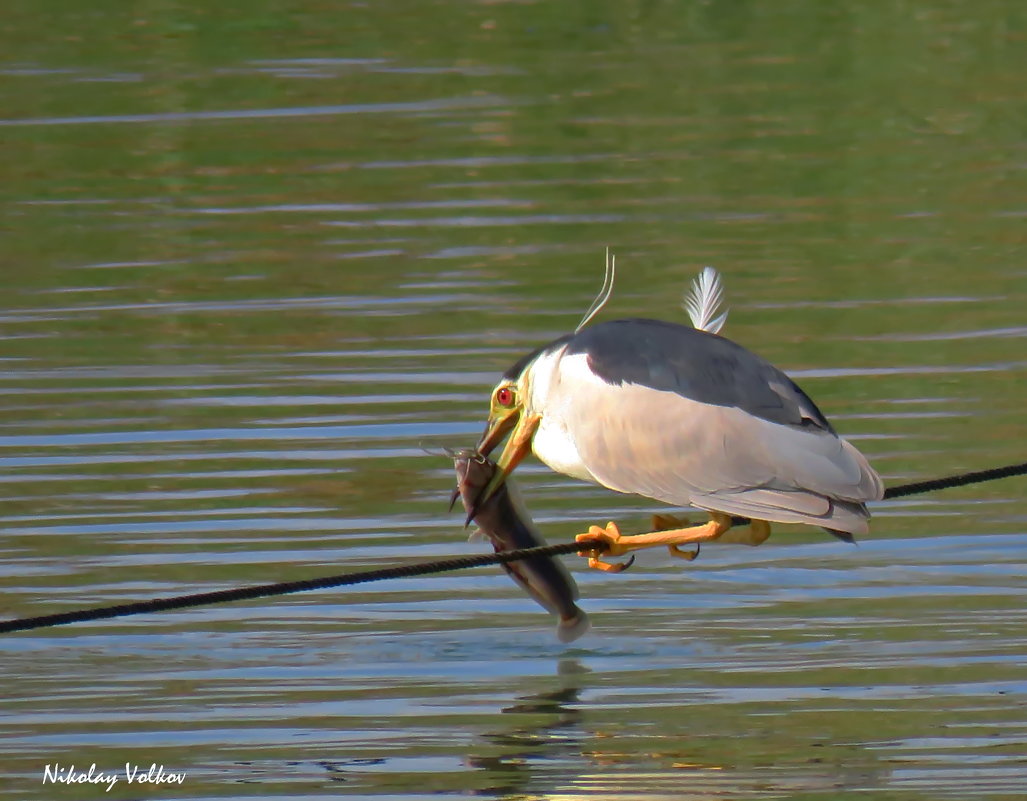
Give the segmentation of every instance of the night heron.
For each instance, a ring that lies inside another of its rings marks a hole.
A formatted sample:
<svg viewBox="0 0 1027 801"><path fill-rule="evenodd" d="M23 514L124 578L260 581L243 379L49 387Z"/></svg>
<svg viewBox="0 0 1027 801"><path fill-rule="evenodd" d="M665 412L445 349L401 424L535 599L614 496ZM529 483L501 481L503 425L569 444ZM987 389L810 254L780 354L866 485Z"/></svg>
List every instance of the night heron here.
<svg viewBox="0 0 1027 801"><path fill-rule="evenodd" d="M714 319L721 292L715 271L708 269L700 276L688 305L695 327L649 319L623 319L587 325L612 290L612 272L608 265L607 286L578 328L520 358L493 389L487 427L476 448L486 456L508 435L493 482L481 493L486 499L530 450L553 470L624 493L636 494L677 506L691 506L710 512L711 521L698 526L670 516L654 516L652 533L623 536L615 523L592 527L578 538L600 537L610 545L605 554L616 556L649 546L666 545L676 555L691 559L696 553L678 547L719 539L758 545L770 535L770 522L814 524L847 541L868 530L867 501L882 499L883 483L863 455L839 435L809 397L779 369L742 346L716 334L727 315ZM606 570L620 570L626 565L603 562L593 550L588 564ZM751 524L726 536L735 516L750 518Z"/></svg>

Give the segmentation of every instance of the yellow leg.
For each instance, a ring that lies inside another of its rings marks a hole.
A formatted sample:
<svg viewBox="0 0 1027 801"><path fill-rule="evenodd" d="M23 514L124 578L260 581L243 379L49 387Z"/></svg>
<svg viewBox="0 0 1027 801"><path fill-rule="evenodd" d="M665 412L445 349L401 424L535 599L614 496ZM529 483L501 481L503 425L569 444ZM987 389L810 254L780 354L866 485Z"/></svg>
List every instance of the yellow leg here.
<svg viewBox="0 0 1027 801"><path fill-rule="evenodd" d="M748 527L736 528L719 539L721 543L736 544L742 544L752 546L758 546L768 539L771 533L770 524L766 521L752 519Z"/></svg>
<svg viewBox="0 0 1027 801"><path fill-rule="evenodd" d="M665 514L653 514L651 519L653 531L656 532L687 528L692 526L688 517ZM689 561L694 561L698 557L700 550L698 542L694 551L681 550L677 545L668 545L668 550L671 555Z"/></svg>
<svg viewBox="0 0 1027 801"><path fill-rule="evenodd" d="M619 556L635 550L664 544L675 551L677 546L715 540L732 527L731 516L717 512L711 512L711 520L706 524L684 528L678 528L635 535L622 535L616 524L612 522L604 529L597 526L591 526L588 532L577 536L577 541L586 541L592 539L600 539L607 543L608 547L603 553L607 556ZM599 552L586 550L578 553L589 558L589 566L609 572L620 572L630 565L630 562L621 564L603 562Z"/></svg>
<svg viewBox="0 0 1027 801"><path fill-rule="evenodd" d="M658 513L651 516L652 527L652 531L656 532L687 528L692 525L689 517Z"/></svg>

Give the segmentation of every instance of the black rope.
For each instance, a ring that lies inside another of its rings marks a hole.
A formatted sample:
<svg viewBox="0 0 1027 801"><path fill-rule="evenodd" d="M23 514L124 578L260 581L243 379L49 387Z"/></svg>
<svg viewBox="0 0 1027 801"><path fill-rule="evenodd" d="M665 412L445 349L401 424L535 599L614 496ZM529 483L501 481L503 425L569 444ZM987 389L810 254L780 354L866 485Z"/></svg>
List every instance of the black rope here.
<svg viewBox="0 0 1027 801"><path fill-rule="evenodd" d="M209 592L160 598L96 608L4 621L0 621L0 633L5 633L154 612L164 611L288 594L312 590L332 588L382 580L417 576L506 563L523 559L557 556L584 550L604 551L609 546L605 541L598 540L581 543L573 542L419 563L346 574L339 574L312 579L266 584Z"/></svg>
<svg viewBox="0 0 1027 801"><path fill-rule="evenodd" d="M523 559L549 557L584 551L602 552L608 547L606 542L598 539L593 541L573 542L419 563L347 574L339 574L312 579L267 584L195 594L175 596L103 607L4 621L0 621L0 634L152 612L165 611L359 584L374 581L424 575L511 562ZM897 486L885 490L884 498L889 499L1020 475L1027 474L1027 462ZM746 519L738 518L734 521L741 524Z"/></svg>
<svg viewBox="0 0 1027 801"><path fill-rule="evenodd" d="M884 500L977 483L1020 475L1027 474L1027 462L984 470L971 472L942 478L910 483L886 489L884 495Z"/></svg>

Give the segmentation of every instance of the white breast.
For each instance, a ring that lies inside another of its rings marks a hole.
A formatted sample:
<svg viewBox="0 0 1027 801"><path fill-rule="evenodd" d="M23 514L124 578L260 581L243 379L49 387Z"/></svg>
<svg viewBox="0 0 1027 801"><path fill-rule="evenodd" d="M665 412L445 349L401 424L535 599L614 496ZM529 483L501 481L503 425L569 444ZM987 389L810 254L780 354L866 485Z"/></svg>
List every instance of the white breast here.
<svg viewBox="0 0 1027 801"><path fill-rule="evenodd" d="M595 478L583 464L574 442L562 421L551 416L544 416L533 439L533 451L538 458L554 470L587 481L596 482Z"/></svg>
<svg viewBox="0 0 1027 801"><path fill-rule="evenodd" d="M541 412L541 422L533 439L532 448L536 456L553 470L584 480L599 483L583 463L571 433L574 429L571 406L565 397L565 390L573 391L574 382L581 379L575 373L584 368L584 355L564 356L564 348L540 357L531 368L530 385L530 407Z"/></svg>

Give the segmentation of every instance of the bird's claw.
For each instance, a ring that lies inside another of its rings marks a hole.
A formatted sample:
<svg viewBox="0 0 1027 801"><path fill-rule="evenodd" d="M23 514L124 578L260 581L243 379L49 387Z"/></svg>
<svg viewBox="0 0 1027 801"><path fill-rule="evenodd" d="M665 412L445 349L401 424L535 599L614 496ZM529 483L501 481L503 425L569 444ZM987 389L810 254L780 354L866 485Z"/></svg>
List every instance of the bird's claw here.
<svg viewBox="0 0 1027 801"><path fill-rule="evenodd" d="M599 556L618 556L626 554L628 549L619 543L622 535L616 523L611 522L604 528L594 525L590 527L588 533L576 535L576 541L583 543L598 540L606 543L607 547L603 550L583 550L578 552L579 556L588 557L588 567L608 572L620 573L629 568L634 563L634 555L622 563L604 562Z"/></svg>
<svg viewBox="0 0 1027 801"><path fill-rule="evenodd" d="M669 553L676 557L681 558L687 561L692 561L696 559L700 552L700 545L697 543L694 551L683 550L676 545L667 545Z"/></svg>

